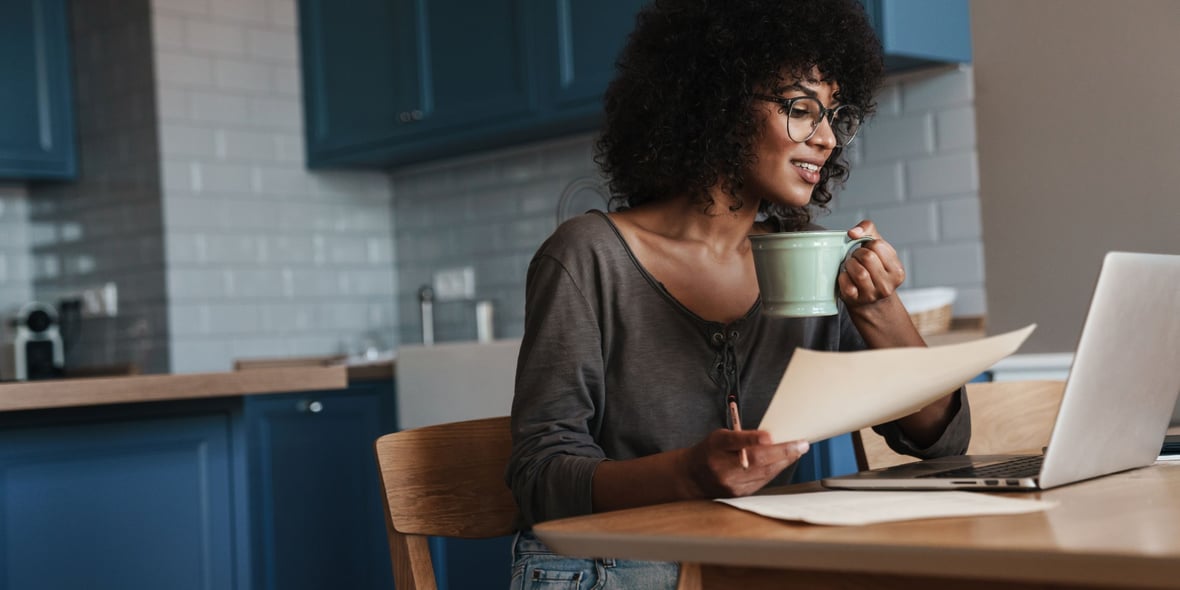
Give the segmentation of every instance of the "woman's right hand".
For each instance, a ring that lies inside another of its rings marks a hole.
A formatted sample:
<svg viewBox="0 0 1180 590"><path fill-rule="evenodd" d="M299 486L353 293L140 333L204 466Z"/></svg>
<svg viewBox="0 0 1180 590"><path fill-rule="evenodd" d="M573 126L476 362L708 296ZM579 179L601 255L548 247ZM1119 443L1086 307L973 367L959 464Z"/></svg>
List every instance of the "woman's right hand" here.
<svg viewBox="0 0 1180 590"><path fill-rule="evenodd" d="M809 448L807 441L794 441L774 444L768 432L755 430L739 431L718 428L696 445L686 450L683 467L686 471L689 480L699 493L693 495L709 498L746 496L758 491L790 465L797 461ZM743 468L741 461L741 452L744 448L747 454L749 468Z"/></svg>

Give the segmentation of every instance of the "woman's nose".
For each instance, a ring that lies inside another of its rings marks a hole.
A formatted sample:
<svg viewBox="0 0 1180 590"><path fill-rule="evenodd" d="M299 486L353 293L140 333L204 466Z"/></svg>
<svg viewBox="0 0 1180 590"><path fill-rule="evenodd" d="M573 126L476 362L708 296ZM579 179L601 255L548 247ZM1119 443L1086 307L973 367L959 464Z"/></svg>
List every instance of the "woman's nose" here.
<svg viewBox="0 0 1180 590"><path fill-rule="evenodd" d="M828 117L822 117L814 132L808 142L809 143L827 149L834 149L837 144L835 134L832 128Z"/></svg>

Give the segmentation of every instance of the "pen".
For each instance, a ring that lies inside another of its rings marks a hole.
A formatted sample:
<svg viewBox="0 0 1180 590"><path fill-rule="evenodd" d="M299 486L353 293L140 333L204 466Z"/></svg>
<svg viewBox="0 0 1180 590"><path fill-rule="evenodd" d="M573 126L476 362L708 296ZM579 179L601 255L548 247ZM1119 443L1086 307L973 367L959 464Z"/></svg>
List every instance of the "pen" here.
<svg viewBox="0 0 1180 590"><path fill-rule="evenodd" d="M730 394L729 399L729 408L732 427L733 431L738 432L742 431L736 397ZM743 447L740 451L740 462L743 469L749 469L749 464L747 450Z"/></svg>

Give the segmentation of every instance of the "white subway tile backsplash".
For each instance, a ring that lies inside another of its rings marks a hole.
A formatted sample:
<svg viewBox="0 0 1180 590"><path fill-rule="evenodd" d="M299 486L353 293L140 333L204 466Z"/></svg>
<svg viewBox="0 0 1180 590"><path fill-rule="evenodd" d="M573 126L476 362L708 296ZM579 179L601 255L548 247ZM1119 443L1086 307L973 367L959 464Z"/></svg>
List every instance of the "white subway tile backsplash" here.
<svg viewBox="0 0 1180 590"><path fill-rule="evenodd" d="M282 28L288 28L293 29L298 25L296 0L269 0L266 4L268 9L268 21L271 26Z"/></svg>
<svg viewBox="0 0 1180 590"><path fill-rule="evenodd" d="M974 152L964 152L914 160L907 162L907 172L909 183L909 197L925 198L977 192L979 184L977 159Z"/></svg>
<svg viewBox="0 0 1180 590"><path fill-rule="evenodd" d="M351 236L337 236L332 238L328 244L328 262L334 265L352 266L365 264L368 259L368 246L363 238Z"/></svg>
<svg viewBox="0 0 1180 590"><path fill-rule="evenodd" d="M966 106L939 111L936 116L936 126L937 132L936 137L938 148L944 150L975 149L976 141L975 112L973 106Z"/></svg>
<svg viewBox="0 0 1180 590"><path fill-rule="evenodd" d="M225 371L228 367L232 367L232 339L226 338L173 338L170 344L171 371L177 373L197 373Z"/></svg>
<svg viewBox="0 0 1180 590"><path fill-rule="evenodd" d="M189 113L188 93L180 89L174 89L161 86L157 89L156 96L157 113L162 121L171 121L188 119Z"/></svg>
<svg viewBox="0 0 1180 590"><path fill-rule="evenodd" d="M974 98L973 76L970 67L957 67L953 69L941 69L923 73L906 80L902 88L903 94L902 99L905 112L936 110L954 106L970 106Z"/></svg>
<svg viewBox="0 0 1180 590"><path fill-rule="evenodd" d="M874 208L870 217L877 226L882 236L896 247L914 244L933 243L938 239L937 228L937 209L935 203L919 203L900 206Z"/></svg>
<svg viewBox="0 0 1180 590"><path fill-rule="evenodd" d="M193 163L186 160L166 160L161 163L161 180L164 188L178 191L195 192L194 187L198 184L193 175Z"/></svg>
<svg viewBox="0 0 1180 590"><path fill-rule="evenodd" d="M169 200L165 205L165 225L171 229L184 230L215 231L224 226L225 216L216 205L217 201L207 197L176 193ZM202 255L202 251L198 250L198 256Z"/></svg>
<svg viewBox="0 0 1180 590"><path fill-rule="evenodd" d="M978 239L982 237L980 206L978 196L970 195L962 198L941 200L938 204L941 227L941 234L944 240L951 241Z"/></svg>
<svg viewBox="0 0 1180 590"><path fill-rule="evenodd" d="M212 92L193 91L188 93L189 105L189 116L196 121L242 125L250 126L253 122L246 97Z"/></svg>
<svg viewBox="0 0 1180 590"><path fill-rule="evenodd" d="M169 15L206 15L210 14L210 0L151 0L151 11L155 13Z"/></svg>
<svg viewBox="0 0 1180 590"><path fill-rule="evenodd" d="M247 23L265 24L269 22L269 16L266 2L258 0L210 0L211 12L214 16L227 21L233 21Z"/></svg>
<svg viewBox="0 0 1180 590"><path fill-rule="evenodd" d="M817 224L829 230L846 230L853 227L866 218L863 212L859 209L853 209L833 209L826 213L821 213L814 216L813 223Z"/></svg>
<svg viewBox="0 0 1180 590"><path fill-rule="evenodd" d="M267 248L270 264L277 265L308 263L314 255L314 247L310 236L300 235L280 235L267 238Z"/></svg>
<svg viewBox="0 0 1180 590"><path fill-rule="evenodd" d="M259 333L261 324L260 317L260 306L253 304L235 303L222 304L218 303L209 305L210 315L210 333L216 335L251 335Z"/></svg>
<svg viewBox="0 0 1180 590"><path fill-rule="evenodd" d="M195 17L187 17L185 21L185 37L187 49L199 54L232 55L239 56L245 54L246 45L245 38L246 32L243 26L236 24L221 22L213 22Z"/></svg>
<svg viewBox="0 0 1180 590"><path fill-rule="evenodd" d="M166 13L156 12L152 17L152 32L155 46L160 49L184 49L184 18Z"/></svg>
<svg viewBox="0 0 1180 590"><path fill-rule="evenodd" d="M165 122L160 125L159 133L160 137L160 151L166 156L194 156L210 158L216 156L216 148L213 129L205 127L198 127L177 123Z"/></svg>
<svg viewBox="0 0 1180 590"><path fill-rule="evenodd" d="M279 195L287 198L311 196L311 190L306 172L288 167L264 166L258 166L257 170L259 174L261 192L272 195ZM247 147L257 150L257 153L264 153L268 146L273 149L273 142L267 141L270 136L259 136L258 138L252 139Z"/></svg>
<svg viewBox="0 0 1180 590"><path fill-rule="evenodd" d="M302 128L302 104L298 99L285 97L275 98L251 98L248 105L251 121L254 125L280 129L295 130Z"/></svg>
<svg viewBox="0 0 1180 590"><path fill-rule="evenodd" d="M235 338L231 345L232 356L233 360L254 358L261 359L272 359L288 356L288 346L283 338Z"/></svg>
<svg viewBox="0 0 1180 590"><path fill-rule="evenodd" d="M933 118L928 112L899 118L887 117L879 117L872 120L862 129L856 143L861 143L860 147L863 151L864 162L870 164L903 159L909 157L929 154L934 151L934 131Z"/></svg>
<svg viewBox="0 0 1180 590"><path fill-rule="evenodd" d="M209 334L211 325L209 305L202 303L190 303L174 302L169 305L167 313L169 329L173 336L181 336L204 335Z"/></svg>
<svg viewBox="0 0 1180 590"><path fill-rule="evenodd" d="M224 299L226 295L220 270L208 268L188 268L177 265L167 271L166 283L170 300L174 302L197 302Z"/></svg>
<svg viewBox="0 0 1180 590"><path fill-rule="evenodd" d="M230 271L235 287L235 293L237 297L250 299L261 298L276 300L283 298L282 283L282 274L280 270L269 268L261 268L257 269L237 269Z"/></svg>
<svg viewBox="0 0 1180 590"><path fill-rule="evenodd" d="M214 80L218 87L232 90L259 93L268 93L272 87L270 79L270 67L264 64L259 64L227 58L216 58L213 63Z"/></svg>
<svg viewBox="0 0 1180 590"><path fill-rule="evenodd" d="M283 162L303 164L305 161L304 139L299 133L281 132L274 135L278 159Z"/></svg>
<svg viewBox="0 0 1180 590"><path fill-rule="evenodd" d="M155 64L158 80L171 84L180 86L199 87L211 85L213 80L213 65L210 58L171 51L159 51L155 57Z"/></svg>
<svg viewBox="0 0 1180 590"><path fill-rule="evenodd" d="M387 264L392 265L393 261L393 245L392 240L388 237L370 237L365 240L366 252L366 262L371 265L382 265Z"/></svg>
<svg viewBox="0 0 1180 590"><path fill-rule="evenodd" d="M241 164L204 162L194 164L198 167L201 180L200 192L228 194L248 194L253 193L253 181L252 170L250 166Z"/></svg>
<svg viewBox="0 0 1180 590"><path fill-rule="evenodd" d="M982 284L984 279L983 252L981 243L950 243L926 246L912 246L913 264L910 271L914 286L919 287L944 286L970 286Z"/></svg>
<svg viewBox="0 0 1180 590"><path fill-rule="evenodd" d="M247 41L248 55L254 58L288 64L298 64L298 39L292 31L276 31L252 27L248 30ZM224 0L232 3L236 0ZM258 4L252 1L247 4Z"/></svg>
<svg viewBox="0 0 1180 590"><path fill-rule="evenodd" d="M877 108L876 112L878 117L896 116L901 113L901 90L899 84L887 82L881 89L876 97L877 103Z"/></svg>
<svg viewBox="0 0 1180 590"><path fill-rule="evenodd" d="M953 305L953 316L982 316L986 314L986 293L984 288L980 287L957 287L956 299Z"/></svg>
<svg viewBox="0 0 1180 590"><path fill-rule="evenodd" d="M848 181L833 199L834 205L843 208L897 203L903 200L902 165L899 161L885 164L866 165L850 170Z"/></svg>
<svg viewBox="0 0 1180 590"><path fill-rule="evenodd" d="M272 78L272 86L276 95L300 97L302 92L302 81L300 71L298 67L282 65L274 65L270 67Z"/></svg>

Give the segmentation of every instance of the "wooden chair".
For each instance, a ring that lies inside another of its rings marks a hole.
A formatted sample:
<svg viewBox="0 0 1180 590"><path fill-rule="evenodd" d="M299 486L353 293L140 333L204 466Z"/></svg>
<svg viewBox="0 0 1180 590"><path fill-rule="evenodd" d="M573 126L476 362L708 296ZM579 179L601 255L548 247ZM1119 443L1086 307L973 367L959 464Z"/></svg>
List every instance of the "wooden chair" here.
<svg viewBox="0 0 1180 590"><path fill-rule="evenodd" d="M386 525L396 590L437 590L428 544L429 535L475 539L496 537L514 533L517 507L503 477L511 449L509 417L497 417L417 428L380 437L375 444L386 513ZM682 570L678 590L700 588L699 567L688 563Z"/></svg>
<svg viewBox="0 0 1180 590"><path fill-rule="evenodd" d="M1063 381L1010 381L1006 382L973 383L967 384L967 396L972 416L972 438L968 448L970 454L1039 453L1048 442L1060 404L1064 386ZM852 433L858 466L861 470L882 468L918 460L915 458L896 454L886 445L885 440L869 428Z"/></svg>
<svg viewBox="0 0 1180 590"><path fill-rule="evenodd" d="M417 428L380 437L375 444L386 512L386 526L397 590L433 590L437 588L428 546L428 535L476 539L507 535L515 532L516 504L503 478L511 449L509 417L497 417Z"/></svg>

